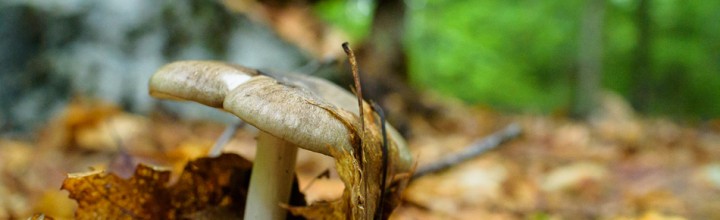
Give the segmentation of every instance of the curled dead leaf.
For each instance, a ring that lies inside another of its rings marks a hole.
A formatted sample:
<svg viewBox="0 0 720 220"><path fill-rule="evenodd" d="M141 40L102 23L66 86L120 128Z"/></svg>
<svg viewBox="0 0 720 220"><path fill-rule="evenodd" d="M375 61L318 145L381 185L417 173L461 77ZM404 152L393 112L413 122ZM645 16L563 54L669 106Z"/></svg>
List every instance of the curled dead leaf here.
<svg viewBox="0 0 720 220"><path fill-rule="evenodd" d="M242 216L251 168L251 163L238 155L232 154L224 154L216 158L201 158L188 163L175 184L168 185L171 175L169 170L140 164L130 179L123 179L113 174L100 171L72 174L64 181L62 188L70 192L70 197L78 202L78 208L75 214L78 219L173 219L193 217L214 212L211 210L223 210L225 216ZM299 193L296 186L293 195L297 198ZM305 205L296 199L294 205Z"/></svg>

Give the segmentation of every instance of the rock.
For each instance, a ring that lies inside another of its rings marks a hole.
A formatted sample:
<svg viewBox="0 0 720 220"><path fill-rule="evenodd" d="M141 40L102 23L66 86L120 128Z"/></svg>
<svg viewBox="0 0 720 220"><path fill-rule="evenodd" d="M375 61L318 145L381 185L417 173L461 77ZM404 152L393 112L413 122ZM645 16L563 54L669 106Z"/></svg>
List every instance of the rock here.
<svg viewBox="0 0 720 220"><path fill-rule="evenodd" d="M0 50L7 51L0 54L0 100L4 107L0 111L0 133L29 131L41 124L63 107L71 97L77 95L101 99L122 105L124 109L142 113L150 111L157 103L147 93L147 82L151 74L160 66L170 61L185 59L205 59L222 60L257 68L272 68L282 70L294 70L308 59L300 50L283 41L267 27L251 21L243 15L233 14L217 1L185 0L171 1L116 0L100 1L85 0L55 1L12 1L0 3ZM189 105L173 105L163 104L184 115L225 120L221 113L211 113L200 107Z"/></svg>

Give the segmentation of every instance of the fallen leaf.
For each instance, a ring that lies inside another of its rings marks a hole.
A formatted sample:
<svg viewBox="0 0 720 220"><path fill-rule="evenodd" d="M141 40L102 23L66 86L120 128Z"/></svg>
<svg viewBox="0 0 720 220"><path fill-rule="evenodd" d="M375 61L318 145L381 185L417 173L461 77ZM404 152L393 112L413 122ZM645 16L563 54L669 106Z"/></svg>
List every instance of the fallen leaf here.
<svg viewBox="0 0 720 220"><path fill-rule="evenodd" d="M55 189L53 190L47 190L40 198L35 204L33 208L33 213L43 213L48 220L48 216L58 219L73 219L73 210L77 208L77 204L72 200L68 196L68 192L60 191Z"/></svg>
<svg viewBox="0 0 720 220"><path fill-rule="evenodd" d="M107 120L112 117L123 113L117 106L96 100L81 98L74 98L67 106L61 115L53 120L47 127L44 137L41 140L40 146L51 148L60 148L70 146L76 147L80 142L87 142L96 143L95 141L103 140L103 138L93 138L87 136L88 132L96 129L104 125ZM114 146L97 146L93 145L93 150L103 149L107 149ZM89 143L82 143L85 145Z"/></svg>
<svg viewBox="0 0 720 220"><path fill-rule="evenodd" d="M652 210L654 211L649 211L645 212L642 216L636 217L620 217L614 219L618 220L682 220L686 219L686 218L679 216L665 214Z"/></svg>
<svg viewBox="0 0 720 220"><path fill-rule="evenodd" d="M500 162L497 158L483 158L469 161L445 172L434 175L430 175L413 181L405 193L405 200L411 203L419 205L428 209L434 212L448 214L455 214L464 207L469 207L483 205L492 201L496 201L503 197L503 193L502 188L509 175L508 171Z"/></svg>
<svg viewBox="0 0 720 220"><path fill-rule="evenodd" d="M35 214L27 219L32 220L52 220L55 219L49 216L47 216L44 214Z"/></svg>
<svg viewBox="0 0 720 220"><path fill-rule="evenodd" d="M594 180L598 181L603 179L607 174L607 169L601 165L589 162L580 162L565 166L552 170L541 184L541 188L545 191L551 192L564 190L574 186L578 186L582 182L588 180Z"/></svg>
<svg viewBox="0 0 720 220"><path fill-rule="evenodd" d="M75 214L78 219L171 219L186 218L200 214L212 208L230 207L229 211L242 213L251 167L250 162L235 154L224 154L216 158L202 158L189 162L175 184L168 186L170 179L170 171L140 164L131 179L123 179L113 174L102 171L94 171L85 173L69 174L61 188L70 191L70 197L78 202L78 208Z"/></svg>

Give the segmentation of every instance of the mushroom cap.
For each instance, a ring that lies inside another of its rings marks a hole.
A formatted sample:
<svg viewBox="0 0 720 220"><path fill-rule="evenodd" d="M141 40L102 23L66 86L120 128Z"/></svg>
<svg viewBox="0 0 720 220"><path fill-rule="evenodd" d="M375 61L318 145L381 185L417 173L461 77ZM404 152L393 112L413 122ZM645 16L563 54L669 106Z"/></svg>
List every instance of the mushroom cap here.
<svg viewBox="0 0 720 220"><path fill-rule="evenodd" d="M238 86L227 96L223 105L225 109L257 128L308 150L325 154L330 154L329 146L334 146L349 149L350 144L348 136L350 132L343 123L322 107L333 108L330 104L318 99L305 90L284 85L267 76L257 76Z"/></svg>
<svg viewBox="0 0 720 220"><path fill-rule="evenodd" d="M332 156L333 151L338 152L352 150L351 134L344 122L338 119L337 114L360 114L355 96L336 85L322 79L300 74L288 74L266 73L236 65L210 61L180 61L165 65L153 75L150 81L150 95L160 98L194 101L209 106L223 109L237 116L246 122L274 136L295 144L304 149ZM395 147L399 157L392 165L399 171L409 170L412 158L403 139L393 127L387 124L388 134Z"/></svg>
<svg viewBox="0 0 720 220"><path fill-rule="evenodd" d="M162 67L151 77L149 89L150 95L159 98L177 100L181 100L194 101L212 107L221 108L227 94L233 89L239 85L244 83L254 76L258 76L258 71L240 66L222 62L210 61L182 61L169 64Z"/></svg>
<svg viewBox="0 0 720 220"><path fill-rule="evenodd" d="M303 88L309 90L311 94L316 94L329 103L336 107L344 110L356 115L359 115L359 107L357 101L357 97L346 90L335 84L324 79L302 74L287 73L281 74L274 71L269 71L260 73L272 77L283 84L290 85L297 88ZM395 164L401 167L401 170L409 170L413 160L404 138L402 136L393 126L386 122L386 127L389 137L395 144L397 146L400 163Z"/></svg>

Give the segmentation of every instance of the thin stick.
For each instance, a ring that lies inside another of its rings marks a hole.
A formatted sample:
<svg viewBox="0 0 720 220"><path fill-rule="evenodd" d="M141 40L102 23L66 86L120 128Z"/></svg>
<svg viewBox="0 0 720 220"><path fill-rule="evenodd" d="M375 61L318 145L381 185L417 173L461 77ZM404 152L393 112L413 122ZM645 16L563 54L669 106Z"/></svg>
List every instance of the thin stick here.
<svg viewBox="0 0 720 220"><path fill-rule="evenodd" d="M440 160L419 168L413 175L412 179L416 179L431 173L433 173L444 170L450 167L468 160L495 148L505 142L518 136L521 132L521 128L517 123L513 123L502 130L475 142L459 153L448 156Z"/></svg>
<svg viewBox="0 0 720 220"><path fill-rule="evenodd" d="M366 152L363 148L363 143L365 133L366 135L365 129L364 112L363 105L362 90L359 76L359 72L357 62L354 53L350 47L348 42L344 42L342 45L344 51L348 57L351 67L355 86L356 94L358 101L359 113L361 128L359 143L358 148L359 153L357 158L360 162L361 176L361 182L364 182L361 192L364 196L367 196L368 181L363 175L367 172L365 164L365 157ZM369 209L365 209L365 214L367 220L368 218L368 213Z"/></svg>
<svg viewBox="0 0 720 220"><path fill-rule="evenodd" d="M359 111L359 115L361 123L362 132L364 133L365 131L363 104L363 100L362 91L360 80L358 67L355 55L350 47L348 42L344 42L342 45L343 48L348 57L351 66L355 87L356 91L356 95L358 99Z"/></svg>
<svg viewBox="0 0 720 220"><path fill-rule="evenodd" d="M112 159L109 165L109 170L118 175L124 178L129 178L135 170L135 163L134 159L130 154L125 146L123 141L115 127L112 125L112 121L105 121L105 125L108 129L111 136L113 140L117 145L118 155Z"/></svg>
<svg viewBox="0 0 720 220"><path fill-rule="evenodd" d="M330 177L330 169L326 169L326 170L322 172L310 181L301 191L306 193L308 189L312 186L315 181L315 180L323 178L325 178L329 179Z"/></svg>
<svg viewBox="0 0 720 220"><path fill-rule="evenodd" d="M239 121L231 125L227 126L226 128L218 139L208 153L209 158L210 157L217 157L221 154L222 150L239 128L243 126L245 122L241 121Z"/></svg>

